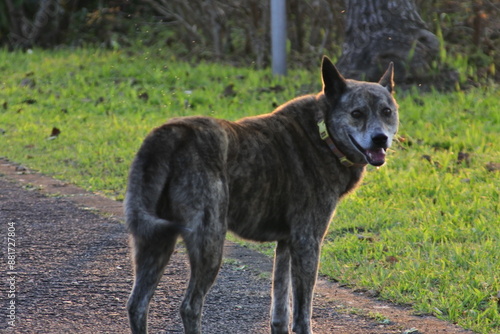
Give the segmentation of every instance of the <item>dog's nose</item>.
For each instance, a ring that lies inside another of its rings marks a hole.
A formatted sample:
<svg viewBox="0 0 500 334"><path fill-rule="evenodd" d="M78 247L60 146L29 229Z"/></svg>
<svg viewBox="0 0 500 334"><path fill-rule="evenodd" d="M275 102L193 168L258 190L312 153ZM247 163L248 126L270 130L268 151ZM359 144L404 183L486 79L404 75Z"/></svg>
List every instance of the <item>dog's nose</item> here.
<svg viewBox="0 0 500 334"><path fill-rule="evenodd" d="M387 144L388 136L383 133L377 133L372 136L372 141L376 146L381 147L385 147Z"/></svg>

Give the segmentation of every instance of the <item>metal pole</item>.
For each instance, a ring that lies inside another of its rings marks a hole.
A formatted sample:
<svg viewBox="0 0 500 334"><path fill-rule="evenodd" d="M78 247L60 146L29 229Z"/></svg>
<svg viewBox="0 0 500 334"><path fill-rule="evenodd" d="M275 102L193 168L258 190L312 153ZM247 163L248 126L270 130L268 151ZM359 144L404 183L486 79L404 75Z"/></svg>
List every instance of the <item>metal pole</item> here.
<svg viewBox="0 0 500 334"><path fill-rule="evenodd" d="M287 24L286 19L286 0L271 0L271 34L272 68L273 75L286 75L287 70L286 61Z"/></svg>

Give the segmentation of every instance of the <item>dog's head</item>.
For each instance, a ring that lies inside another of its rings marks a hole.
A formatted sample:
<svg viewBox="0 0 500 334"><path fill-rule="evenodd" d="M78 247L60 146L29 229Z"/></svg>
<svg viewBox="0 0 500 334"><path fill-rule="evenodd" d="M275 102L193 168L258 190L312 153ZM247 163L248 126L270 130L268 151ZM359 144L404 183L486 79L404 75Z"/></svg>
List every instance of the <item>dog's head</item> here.
<svg viewBox="0 0 500 334"><path fill-rule="evenodd" d="M394 83L393 78L394 69L392 63L378 83L374 83L344 79L329 59L324 56L322 66L323 92L327 101L328 107L324 115L328 130L335 143L348 159L354 162L362 163L366 162L375 166L382 166L385 162L386 151L390 146L398 128L398 106L393 96Z"/></svg>

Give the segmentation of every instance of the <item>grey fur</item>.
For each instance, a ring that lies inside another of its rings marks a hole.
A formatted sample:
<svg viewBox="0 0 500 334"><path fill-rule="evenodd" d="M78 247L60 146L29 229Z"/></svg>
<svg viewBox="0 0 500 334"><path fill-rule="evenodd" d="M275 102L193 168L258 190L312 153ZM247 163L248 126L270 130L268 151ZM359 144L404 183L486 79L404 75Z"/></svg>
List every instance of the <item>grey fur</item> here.
<svg viewBox="0 0 500 334"><path fill-rule="evenodd" d="M336 206L340 199L356 187L365 171L362 165L344 166L319 136L317 119L324 119L330 136L337 147L355 164L384 164L385 152L398 128L397 105L391 94L393 89L393 67L389 68L378 84L343 79L328 58L324 57L322 67L323 91L319 94L299 97L277 108L273 113L232 122L205 117L176 118L153 130L144 141L131 166L125 208L135 269L135 283L127 305L132 333L147 333L147 316L149 302L163 273L179 236L184 239L190 259L191 276L181 310L185 333L194 334L201 333L201 312L205 295L215 280L221 263L225 233L229 229L244 238L257 241L277 241L273 282L271 317L271 333L289 333L289 317L293 314L293 332L304 334L311 333L312 296L317 274L320 246ZM290 312L289 293L293 295L293 312Z"/></svg>

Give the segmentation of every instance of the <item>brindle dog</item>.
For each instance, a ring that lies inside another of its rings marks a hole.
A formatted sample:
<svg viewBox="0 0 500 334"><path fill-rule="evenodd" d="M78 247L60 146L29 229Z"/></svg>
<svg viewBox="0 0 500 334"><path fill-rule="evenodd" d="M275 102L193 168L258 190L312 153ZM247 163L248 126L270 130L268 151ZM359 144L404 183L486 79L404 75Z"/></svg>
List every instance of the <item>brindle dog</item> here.
<svg viewBox="0 0 500 334"><path fill-rule="evenodd" d="M377 84L344 79L328 58L324 56L322 64L323 91L318 94L299 97L279 107L272 113L233 122L205 117L176 118L153 130L144 141L131 167L125 205L126 221L131 237L132 255L135 267L135 283L127 305L132 333L147 333L148 305L172 253L179 236L183 238L187 248L191 269L189 285L180 310L186 334L201 333L201 317L204 298L215 279L220 268L226 231L230 230L244 238L257 241L277 241L274 266L271 315L271 333L289 333L290 304L289 293L293 296L293 332L304 334L311 333L312 296L316 280L321 243L338 202L345 195L352 191L361 180L366 164L384 165L386 153L398 128L398 106L393 97L393 68L392 63Z"/></svg>

